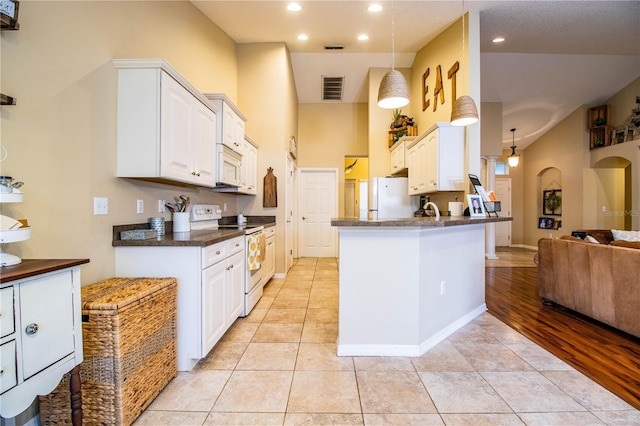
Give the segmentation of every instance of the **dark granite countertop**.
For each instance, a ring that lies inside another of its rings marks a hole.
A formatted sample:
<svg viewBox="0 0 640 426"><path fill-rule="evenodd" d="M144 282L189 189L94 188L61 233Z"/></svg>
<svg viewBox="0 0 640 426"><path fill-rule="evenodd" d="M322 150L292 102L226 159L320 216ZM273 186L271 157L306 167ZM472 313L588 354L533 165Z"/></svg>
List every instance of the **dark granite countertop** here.
<svg viewBox="0 0 640 426"><path fill-rule="evenodd" d="M498 217L492 216L473 218L466 216L442 216L438 219L431 217L417 217L397 219L365 220L361 220L357 218L335 218L331 220L331 225L339 227L370 227L374 228L385 227L425 228L432 227L444 227L470 225L508 221L512 221L512 217Z"/></svg>
<svg viewBox="0 0 640 426"><path fill-rule="evenodd" d="M172 233L172 222L168 220L165 224L166 232L164 236L159 236L153 239L139 240L120 240L120 232L129 230L142 229L149 229L149 223L144 223L125 225L119 225L113 226L113 235L112 246L117 247L135 247L144 246L159 247L163 246L174 247L189 246L204 247L237 237L245 235L244 229L222 228L215 230L199 230L182 233ZM261 225L267 227L276 225L275 216L248 216L248 225ZM236 217L225 217L219 220L220 225L229 224L235 224Z"/></svg>

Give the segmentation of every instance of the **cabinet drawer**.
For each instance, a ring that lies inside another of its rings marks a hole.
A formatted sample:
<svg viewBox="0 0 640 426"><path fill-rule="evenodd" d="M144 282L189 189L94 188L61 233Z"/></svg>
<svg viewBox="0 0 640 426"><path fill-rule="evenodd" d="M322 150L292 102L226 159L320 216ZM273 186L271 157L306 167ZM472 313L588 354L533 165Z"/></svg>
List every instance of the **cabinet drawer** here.
<svg viewBox="0 0 640 426"><path fill-rule="evenodd" d="M16 343L14 339L0 346L0 394L16 386L17 382L16 353Z"/></svg>
<svg viewBox="0 0 640 426"><path fill-rule="evenodd" d="M14 287L10 286L0 290L0 337L4 337L15 332L14 296Z"/></svg>
<svg viewBox="0 0 640 426"><path fill-rule="evenodd" d="M209 246L205 247L202 251L202 267L203 269L215 264L229 256L228 255L228 247L227 242L222 242Z"/></svg>
<svg viewBox="0 0 640 426"><path fill-rule="evenodd" d="M264 228L265 238L269 238L270 237L275 236L276 231L276 227L274 226L270 226L272 227L266 227Z"/></svg>
<svg viewBox="0 0 640 426"><path fill-rule="evenodd" d="M245 238L243 237L238 237L228 241L227 244L228 244L229 256L239 252L243 250L244 248L244 244Z"/></svg>
<svg viewBox="0 0 640 426"><path fill-rule="evenodd" d="M23 360L22 369L25 380L68 355L74 352L75 345L73 332L74 328L74 320L73 315L74 309L72 300L73 288L71 271L26 281L20 284L20 304L22 347Z"/></svg>

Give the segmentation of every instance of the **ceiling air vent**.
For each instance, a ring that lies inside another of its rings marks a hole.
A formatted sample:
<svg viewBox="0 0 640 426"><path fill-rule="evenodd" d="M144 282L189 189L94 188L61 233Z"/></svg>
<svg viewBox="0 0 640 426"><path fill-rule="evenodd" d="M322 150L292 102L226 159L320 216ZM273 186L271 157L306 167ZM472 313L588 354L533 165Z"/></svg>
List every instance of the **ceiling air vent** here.
<svg viewBox="0 0 640 426"><path fill-rule="evenodd" d="M343 89L344 77L332 77L322 76L322 101L341 101L343 94Z"/></svg>
<svg viewBox="0 0 640 426"><path fill-rule="evenodd" d="M342 45L326 45L324 46L325 50L343 50L344 48L344 46Z"/></svg>

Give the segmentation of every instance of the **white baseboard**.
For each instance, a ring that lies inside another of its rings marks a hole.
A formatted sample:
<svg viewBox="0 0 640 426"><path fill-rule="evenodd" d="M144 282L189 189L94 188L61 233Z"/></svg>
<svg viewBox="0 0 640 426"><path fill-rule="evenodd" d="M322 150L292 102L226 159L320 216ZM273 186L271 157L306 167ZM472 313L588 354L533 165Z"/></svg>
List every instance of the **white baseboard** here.
<svg viewBox="0 0 640 426"><path fill-rule="evenodd" d="M341 345L338 336L337 356L399 356L416 357L420 356L444 340L487 310L486 304L484 303L464 316L449 325L418 345Z"/></svg>

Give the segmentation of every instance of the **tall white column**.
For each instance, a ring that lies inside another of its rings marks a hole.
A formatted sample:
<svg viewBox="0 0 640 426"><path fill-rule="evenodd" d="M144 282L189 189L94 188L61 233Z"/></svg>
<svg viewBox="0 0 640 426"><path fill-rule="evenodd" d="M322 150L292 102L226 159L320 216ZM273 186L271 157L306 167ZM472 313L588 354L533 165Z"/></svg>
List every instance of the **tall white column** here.
<svg viewBox="0 0 640 426"><path fill-rule="evenodd" d="M486 227L486 232L485 245L486 243L485 256L488 259L498 259L495 250L495 223L490 223L485 225ZM486 165L487 179L486 187L487 191L495 191L495 169L497 156L493 155L489 155L487 156L483 156L483 161Z"/></svg>

